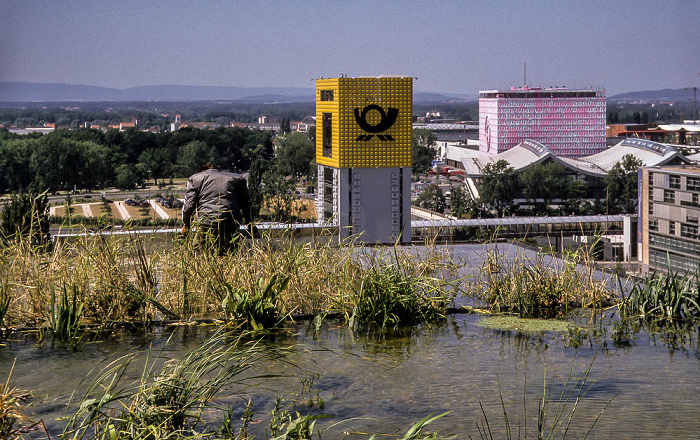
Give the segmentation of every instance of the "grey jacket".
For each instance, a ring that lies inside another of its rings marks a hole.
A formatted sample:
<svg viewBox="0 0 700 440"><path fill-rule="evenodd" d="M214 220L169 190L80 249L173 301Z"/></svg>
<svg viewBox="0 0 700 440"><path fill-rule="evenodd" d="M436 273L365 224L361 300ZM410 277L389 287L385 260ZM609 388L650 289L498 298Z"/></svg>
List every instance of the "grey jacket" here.
<svg viewBox="0 0 700 440"><path fill-rule="evenodd" d="M251 220L251 204L246 181L242 175L226 171L212 169L194 174L188 179L185 201L182 210L182 219L186 228L190 227L195 211L197 214L199 223L209 226L219 223L223 227L235 227L240 224L247 223Z"/></svg>

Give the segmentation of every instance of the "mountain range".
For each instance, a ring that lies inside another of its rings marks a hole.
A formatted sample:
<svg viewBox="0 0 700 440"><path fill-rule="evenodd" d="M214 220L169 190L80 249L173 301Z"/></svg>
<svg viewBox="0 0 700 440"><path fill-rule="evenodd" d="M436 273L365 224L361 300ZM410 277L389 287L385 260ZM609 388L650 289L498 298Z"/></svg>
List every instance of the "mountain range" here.
<svg viewBox="0 0 700 440"><path fill-rule="evenodd" d="M260 103L313 102L315 98L315 88L289 87L249 87L160 85L134 87L123 89L82 85L76 85L57 83L0 82L0 102L99 102L151 101L158 102L217 101L227 101ZM646 101L684 101L693 99L693 90L675 89L632 92L609 96L606 100L617 102ZM475 102L478 98L478 94L440 93L421 92L415 91L414 102Z"/></svg>

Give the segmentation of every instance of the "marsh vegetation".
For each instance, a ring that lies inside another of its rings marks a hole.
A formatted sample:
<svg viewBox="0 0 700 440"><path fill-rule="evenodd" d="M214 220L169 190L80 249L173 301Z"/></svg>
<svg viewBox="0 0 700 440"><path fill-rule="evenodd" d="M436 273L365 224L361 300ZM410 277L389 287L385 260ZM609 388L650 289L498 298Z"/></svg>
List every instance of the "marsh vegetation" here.
<svg viewBox="0 0 700 440"><path fill-rule="evenodd" d="M296 363L301 357L286 348L289 338L307 318L309 332L316 335L330 325L371 346L378 340L403 340L406 329L410 335L444 331L451 313L468 311L519 317L520 321L492 319L479 324L488 331L510 336L553 332L566 349L603 349L633 347L645 332L659 336L668 347L693 347L697 297L697 278L690 276L634 285L595 272L584 250L554 257L516 251L507 258L497 245L483 246L480 266L465 268L474 262L457 258L452 247L428 242L422 247L386 247L338 246L321 237L302 243L292 233L244 241L233 253L221 257L207 249L207 241L194 236L166 240L135 235L87 235L75 240L56 241L50 250L27 240L9 241L0 250L0 322L7 328L33 328L50 344L80 353L113 327L128 323L147 332L151 325L212 319L221 330L189 352L176 357L149 354L137 379L133 379L134 354L118 358L80 385L64 433L67 438L189 438L205 435L209 438L260 438L261 429L253 427L255 405L243 403L236 408L220 405L221 397L245 392L236 388L258 362L277 361ZM316 385L321 376L309 375L303 385L305 396L290 404L276 403L263 438L309 438L318 435L321 421L337 397ZM477 433L482 438L494 438L495 431L519 436L504 408L512 408L512 396L504 395L499 385L490 392L501 399L503 420L484 409ZM393 433L394 438L442 438L444 412L412 418L415 424ZM579 422L556 409L551 431L558 437L571 423L591 426L610 400L596 403L598 409ZM8 385L4 389L7 413L13 415L4 426L31 425L21 415L19 394ZM569 400L558 397L553 402L571 401L575 408L585 398L587 374L581 373L584 382L573 376ZM590 308L588 323L570 321L572 312ZM670 323L657 332L649 327L650 316ZM541 416L548 393L546 383L542 396L536 398ZM652 287L657 302L642 299ZM604 318L613 320L608 326L590 324ZM680 321L686 324L682 332L670 332ZM541 426L523 438L548 432ZM263 372L260 377L272 378L279 373ZM527 338L527 344L551 344ZM679 293L663 296L674 285ZM545 322L523 318L548 318Z"/></svg>

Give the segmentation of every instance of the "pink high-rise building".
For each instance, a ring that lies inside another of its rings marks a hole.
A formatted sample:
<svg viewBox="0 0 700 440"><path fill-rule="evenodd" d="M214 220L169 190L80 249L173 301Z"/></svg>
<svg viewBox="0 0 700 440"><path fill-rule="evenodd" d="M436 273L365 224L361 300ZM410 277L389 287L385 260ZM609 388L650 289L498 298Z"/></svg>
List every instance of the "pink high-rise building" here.
<svg viewBox="0 0 700 440"><path fill-rule="evenodd" d="M544 88L514 87L509 91L479 91L479 147L481 155L494 155L508 150L527 138L545 144L555 155L567 157L587 156L601 152L605 149L606 107L605 90L572 90L564 88Z"/></svg>

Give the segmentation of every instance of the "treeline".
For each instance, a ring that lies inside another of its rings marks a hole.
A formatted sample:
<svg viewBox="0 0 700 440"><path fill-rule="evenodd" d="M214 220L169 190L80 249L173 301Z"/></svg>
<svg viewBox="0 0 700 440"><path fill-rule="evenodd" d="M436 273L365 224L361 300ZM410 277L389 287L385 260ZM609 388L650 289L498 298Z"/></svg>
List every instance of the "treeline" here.
<svg viewBox="0 0 700 440"><path fill-rule="evenodd" d="M60 130L44 135L17 135L0 129L0 193L16 191L31 185L54 192L77 188L90 190L105 187L117 187L123 189L131 189L147 180L189 176L198 170L202 162L212 162L225 169L236 171L248 170L254 159L269 160L273 154L272 133L236 127L221 127L214 130L202 130L186 128L175 132L158 133L144 132L134 129L123 132L113 129L106 132L94 129Z"/></svg>
<svg viewBox="0 0 700 440"><path fill-rule="evenodd" d="M606 124L648 124L652 125L663 124L677 124L682 122L682 120L692 120L695 114L692 101L674 103L674 105L653 103L640 104L610 103L607 105Z"/></svg>
<svg viewBox="0 0 700 440"><path fill-rule="evenodd" d="M315 114L315 103L282 103L270 104L248 103L182 102L146 102L118 103L102 102L78 104L74 103L22 103L22 108L13 108L9 106L0 109L0 124L5 126L32 127L54 124L58 127L76 128L93 125L107 126L129 121L133 118L138 119L142 127L156 126L164 130L169 128L169 124L175 121L175 114L180 114L183 121L194 122L214 122L221 125L229 125L233 122L242 122L246 123L257 122L260 115L267 115L276 120L286 119L292 121L301 120L307 116Z"/></svg>

